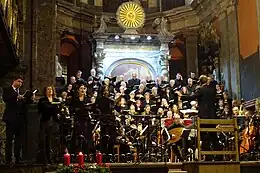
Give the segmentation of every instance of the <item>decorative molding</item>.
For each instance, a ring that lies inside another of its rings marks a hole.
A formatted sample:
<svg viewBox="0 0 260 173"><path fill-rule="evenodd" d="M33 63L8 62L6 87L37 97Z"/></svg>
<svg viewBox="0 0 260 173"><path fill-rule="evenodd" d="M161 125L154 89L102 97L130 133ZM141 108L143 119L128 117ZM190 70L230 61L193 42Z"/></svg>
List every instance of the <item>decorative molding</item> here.
<svg viewBox="0 0 260 173"><path fill-rule="evenodd" d="M71 4L67 2L61 1L63 2L59 1L57 4L58 13L62 13L74 18L75 19L80 19L80 17L83 21L85 20L87 22L91 21L91 23L94 18L95 14L87 12L84 8L82 8L75 6L71 6ZM82 15L81 17L79 16Z"/></svg>
<svg viewBox="0 0 260 173"><path fill-rule="evenodd" d="M159 17L155 19L153 24L156 28L159 35L159 37L172 37L175 35L171 33L168 30L168 20L166 18L162 17Z"/></svg>

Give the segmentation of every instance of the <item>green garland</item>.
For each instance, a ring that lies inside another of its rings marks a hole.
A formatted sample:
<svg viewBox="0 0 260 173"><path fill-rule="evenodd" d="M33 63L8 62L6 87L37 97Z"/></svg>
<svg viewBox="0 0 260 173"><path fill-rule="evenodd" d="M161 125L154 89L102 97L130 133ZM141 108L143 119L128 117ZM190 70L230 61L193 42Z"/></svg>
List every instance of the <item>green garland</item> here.
<svg viewBox="0 0 260 173"><path fill-rule="evenodd" d="M58 173L109 173L111 172L109 168L109 165L106 164L101 166L95 165L84 165L80 166L76 165L64 166L63 165L58 167L57 171L55 172Z"/></svg>

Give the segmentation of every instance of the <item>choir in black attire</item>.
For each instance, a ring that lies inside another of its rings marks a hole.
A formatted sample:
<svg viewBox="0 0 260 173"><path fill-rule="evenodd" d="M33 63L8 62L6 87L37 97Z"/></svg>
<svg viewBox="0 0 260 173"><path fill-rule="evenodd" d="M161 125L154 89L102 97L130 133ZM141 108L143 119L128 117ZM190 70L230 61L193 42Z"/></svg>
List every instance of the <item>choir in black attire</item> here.
<svg viewBox="0 0 260 173"><path fill-rule="evenodd" d="M82 152L89 154L89 153L93 153L92 132L92 128L91 119L89 114L90 110L88 107L90 103L90 99L86 95L87 88L83 85L82 84L78 86L78 89L76 95L72 101L71 106L72 104L72 111L75 117L75 122L76 130L73 137L75 147L73 148L77 151L74 152L77 153L83 150L85 150Z"/></svg>
<svg viewBox="0 0 260 173"><path fill-rule="evenodd" d="M23 141L23 133L25 129L24 124L25 126L26 118L26 114L28 110L27 105L31 103L33 101L31 97L33 95L27 96L29 95L21 95L19 90L23 83L23 77L19 76L20 77L15 77L13 80L12 86L3 89L3 101L5 102L6 106L3 117L3 121L5 122L6 126L6 146L5 151L6 163L11 165L12 161L12 153L13 139L14 141L14 152L15 162L20 164L21 158L20 154Z"/></svg>
<svg viewBox="0 0 260 173"><path fill-rule="evenodd" d="M56 96L54 87L50 86L44 88L44 97L40 98L39 102L38 103L38 108L40 116L40 131L39 136L38 151L37 162L44 164L52 164L53 162L52 158L51 157L52 150L53 144L52 146L53 137L58 130L57 125L59 118L58 116L60 111L60 103Z"/></svg>

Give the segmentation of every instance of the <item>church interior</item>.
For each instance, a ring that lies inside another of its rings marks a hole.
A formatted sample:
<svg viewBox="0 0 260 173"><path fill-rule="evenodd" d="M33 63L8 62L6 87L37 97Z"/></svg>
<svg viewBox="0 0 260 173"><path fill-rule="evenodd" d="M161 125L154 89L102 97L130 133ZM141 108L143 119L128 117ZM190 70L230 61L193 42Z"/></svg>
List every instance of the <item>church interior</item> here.
<svg viewBox="0 0 260 173"><path fill-rule="evenodd" d="M24 169L31 173L45 173L47 161L50 165L62 163L73 171L69 165L80 162L79 152L85 154L83 163L111 163L108 172L129 172L134 171L163 172L202 173L214 170L213 172L257 172L260 168L260 83L259 79L260 59L259 47L260 39L260 0L35 0L0 0L0 117L4 120L0 122L0 172L9 173L4 165L8 162L8 154L14 146L11 162L19 157L27 166L17 168L14 163L11 168L17 171ZM8 136L22 136L15 131L10 135L10 109L16 109L8 99L11 94L5 88L15 87L17 81L21 83L18 90L13 95L17 94L17 105L26 105L26 111L15 113L16 118L23 116L23 127L15 122L15 128L25 133L20 141L20 157L16 153L16 138ZM206 132L217 132L217 142L208 136ZM50 126L48 121L55 121L57 129L49 133L48 128L54 129L54 125ZM44 169L40 166L28 167L28 163L39 163L44 165ZM214 142L220 143L222 147L205 147L205 145L214 146ZM45 113L53 118L47 121L42 118ZM25 98L28 94L33 101L28 103ZM48 160L39 160L41 152ZM204 86L206 94L198 96ZM191 130L185 123L190 123L195 126ZM66 152L71 154L69 161L65 158ZM132 116L128 115L132 108L136 111ZM210 94L215 93L212 106ZM206 164L200 164L203 159L210 162ZM52 92L53 98L48 98L48 92ZM169 119L174 120L168 129ZM59 173L67 171L63 166ZM80 93L85 91L83 101ZM44 141L44 146L40 146L40 140ZM49 101L52 108L45 105ZM206 76L207 82L201 84ZM209 106L214 112L211 116ZM105 119L109 125L102 123Z"/></svg>

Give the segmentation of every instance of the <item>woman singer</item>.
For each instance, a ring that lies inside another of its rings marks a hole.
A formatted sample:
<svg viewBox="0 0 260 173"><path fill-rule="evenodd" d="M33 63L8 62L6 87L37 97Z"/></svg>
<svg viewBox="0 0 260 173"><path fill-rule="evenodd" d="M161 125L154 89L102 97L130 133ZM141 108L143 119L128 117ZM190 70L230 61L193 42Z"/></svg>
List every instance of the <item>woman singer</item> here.
<svg viewBox="0 0 260 173"><path fill-rule="evenodd" d="M74 136L76 139L76 152L78 152L81 150L85 150L87 151L83 153L91 153L93 149L92 145L92 126L90 122L89 107L89 98L87 98L87 90L86 86L81 84L78 88L76 94L75 98L73 99L72 104L73 113L75 114L75 118L76 136Z"/></svg>
<svg viewBox="0 0 260 173"><path fill-rule="evenodd" d="M53 162L51 158L51 151L52 147L51 142L53 138L53 133L55 130L55 122L59 119L58 115L60 111L59 104L59 99L56 98L56 95L55 90L53 86L48 86L44 88L44 97L39 100L38 107L39 112L41 117L40 120L40 139L38 148L39 152L38 158L39 163L46 164L52 164Z"/></svg>

